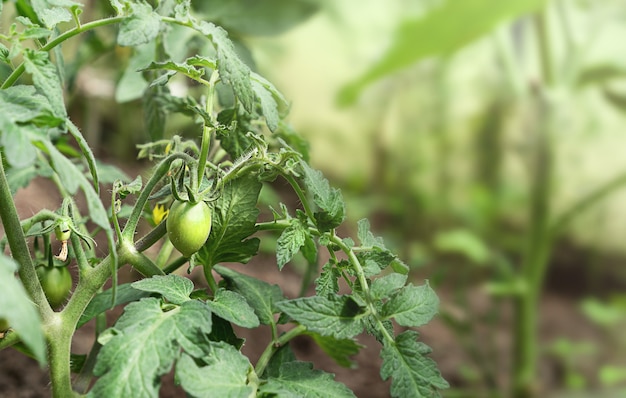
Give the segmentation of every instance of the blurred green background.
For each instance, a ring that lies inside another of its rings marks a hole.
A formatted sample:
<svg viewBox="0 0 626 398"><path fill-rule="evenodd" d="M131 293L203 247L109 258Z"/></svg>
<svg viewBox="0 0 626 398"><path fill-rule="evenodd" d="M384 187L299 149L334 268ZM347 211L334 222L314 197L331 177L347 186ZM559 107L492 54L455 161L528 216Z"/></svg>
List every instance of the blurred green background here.
<svg viewBox="0 0 626 398"><path fill-rule="evenodd" d="M432 355L453 387L445 396L505 396L521 375L515 360L521 345L531 344L535 396L626 396L626 341L620 331L626 320L626 224L625 219L626 185L626 0L391 0L381 1L333 0L194 1L196 12L226 28L249 64L274 84L292 103L288 123L309 142L311 163L344 190L351 225L364 216L372 220L373 227L412 268L416 280L429 279L441 298L441 316L423 330L424 340L435 349ZM132 159L136 153L134 146L151 138L139 117L145 85L136 71L142 58L114 45L114 32L102 31L74 44L74 62L67 67L73 114L103 158ZM196 134L188 119L169 118L166 133ZM538 325L532 343L519 343L519 329L527 322ZM530 318L520 317L515 304L526 299L536 311ZM108 15L110 8L93 1L84 14Z"/></svg>

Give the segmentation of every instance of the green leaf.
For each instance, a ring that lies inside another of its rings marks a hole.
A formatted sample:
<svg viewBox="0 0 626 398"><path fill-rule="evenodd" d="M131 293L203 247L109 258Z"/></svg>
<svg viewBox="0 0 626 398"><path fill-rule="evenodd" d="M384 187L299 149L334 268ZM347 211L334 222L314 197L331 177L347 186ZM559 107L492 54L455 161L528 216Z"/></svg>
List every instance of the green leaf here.
<svg viewBox="0 0 626 398"><path fill-rule="evenodd" d="M51 164L52 167L58 175L62 185L66 189L69 194L75 194L80 186L81 184L81 180L86 180L81 171L68 159L49 141L47 140L42 141L50 156Z"/></svg>
<svg viewBox="0 0 626 398"><path fill-rule="evenodd" d="M0 116L0 130L2 134L0 137L0 144L4 149L3 153L9 165L15 168L24 168L33 164L36 159L37 152L36 148L32 145L28 126L18 126L18 125L5 119L4 117Z"/></svg>
<svg viewBox="0 0 626 398"><path fill-rule="evenodd" d="M96 164L96 159L87 142L77 127L68 119L67 124L68 130L72 136L76 141L83 155L87 162L92 178L94 188L97 194L99 191L99 181L98 168Z"/></svg>
<svg viewBox="0 0 626 398"><path fill-rule="evenodd" d="M339 290L338 280L341 276L340 271L336 268L332 262L327 262L322 268L320 275L315 281L315 288L317 296L325 296L337 294Z"/></svg>
<svg viewBox="0 0 626 398"><path fill-rule="evenodd" d="M363 315L363 309L348 295L334 296L323 297L317 296L300 298L283 301L276 303L277 307L309 330L325 336L332 336L338 339L350 338L362 332L364 326L362 321Z"/></svg>
<svg viewBox="0 0 626 398"><path fill-rule="evenodd" d="M398 324L402 326L415 327L423 325L429 322L438 311L439 299L427 282L421 286L414 286L410 284L402 288L392 295L390 299L383 305L382 314L385 319L394 318Z"/></svg>
<svg viewBox="0 0 626 398"><path fill-rule="evenodd" d="M150 138L153 142L164 138L165 134L165 126L167 119L167 112L164 105L171 96L170 96L167 88L159 85L150 85L144 92L142 99L144 124L145 128L148 132Z"/></svg>
<svg viewBox="0 0 626 398"><path fill-rule="evenodd" d="M0 117L8 121L19 123L31 122L50 127L57 127L66 119L53 116L51 105L47 98L40 94L36 93L36 89L34 86L18 85L6 89L0 90L0 107L3 111Z"/></svg>
<svg viewBox="0 0 626 398"><path fill-rule="evenodd" d="M291 219L290 225L286 228L283 231L277 240L277 248L276 252L277 260L278 269L281 271L285 264L292 260L293 256L299 252L300 248L304 246L307 236L309 233L305 225L298 219Z"/></svg>
<svg viewBox="0 0 626 398"><path fill-rule="evenodd" d="M297 360L290 344L286 344L279 347L274 353L270 359L264 373L260 376L265 379L270 378L278 378L280 375L280 368L283 364L297 361Z"/></svg>
<svg viewBox="0 0 626 398"><path fill-rule="evenodd" d="M47 52L25 49L23 54L24 56L24 64L26 72L32 75L33 81L37 91L48 99L53 115L64 120L67 115L64 101L63 90L57 69L54 64L50 61L49 56Z"/></svg>
<svg viewBox="0 0 626 398"><path fill-rule="evenodd" d="M196 398L240 397L245 398L253 396L256 387L248 383L248 373L252 371L252 367L248 359L232 346L222 342L215 342L210 344L210 354L203 359L207 362L207 366L201 366L189 355L183 354L176 365L176 378L187 393Z"/></svg>
<svg viewBox="0 0 626 398"><path fill-rule="evenodd" d="M98 195L87 179L73 163L59 152L53 144L49 140L44 140L43 143L51 158L51 163L52 167L58 175L64 187L70 194L74 194L80 186L85 195L91 220L110 234L111 228L108 218L107 212Z"/></svg>
<svg viewBox="0 0 626 398"><path fill-rule="evenodd" d="M319 9L319 2L307 0L265 0L261 2L253 1L242 1L220 0L209 3L196 1L193 6L207 19L215 22L229 31L244 35L273 35L282 33L307 19Z"/></svg>
<svg viewBox="0 0 626 398"><path fill-rule="evenodd" d="M149 292L142 291L132 288L130 283L117 285L117 290L115 298L115 302L112 306L112 289L108 289L95 295L86 308L79 319L76 329L80 328L82 326L99 314L107 311L115 306L140 300L142 298L149 296Z"/></svg>
<svg viewBox="0 0 626 398"><path fill-rule="evenodd" d="M431 352L430 348L424 344L416 341L418 334L414 331L409 330L397 336L396 341L392 342L385 341L381 355L383 362L380 373L384 381L392 376L391 393L393 397L412 398L439 397L438 389L444 389L449 387L448 383L443 379L433 360L425 356Z"/></svg>
<svg viewBox="0 0 626 398"><path fill-rule="evenodd" d="M343 384L334 380L334 375L326 373L320 370L314 370L312 363L302 362L292 362L282 364L278 377L272 377L268 379L266 384L262 385L258 391L268 394L275 394L281 397L305 397L309 398L348 397L355 397L354 393Z"/></svg>
<svg viewBox="0 0 626 398"><path fill-rule="evenodd" d="M261 104L262 113L266 120L268 128L273 132L277 131L282 113L288 107L288 103L282 94L276 89L274 85L261 76L253 72L251 72L252 87Z"/></svg>
<svg viewBox="0 0 626 398"><path fill-rule="evenodd" d="M362 219L357 222L357 236L362 246L367 247L374 247L379 248L385 250L383 239L379 237L375 237L370 230L370 223L368 219Z"/></svg>
<svg viewBox="0 0 626 398"><path fill-rule="evenodd" d="M18 334L22 342L30 349L34 356L41 365L46 364L46 344L40 318L36 308L20 281L14 276L19 266L12 258L0 253L0 287L3 291L0 295L0 318L6 319L14 332Z"/></svg>
<svg viewBox="0 0 626 398"><path fill-rule="evenodd" d="M207 300L206 304L214 314L228 321L245 328L253 328L259 326L259 320L255 313L253 308L249 305L244 297L236 292L223 289L218 289L212 302Z"/></svg>
<svg viewBox="0 0 626 398"><path fill-rule="evenodd" d="M160 306L160 300L155 298L146 298L127 305L124 313L117 322L114 329L109 329L109 340L105 342L97 358L94 373L99 378L90 392L89 397L157 397L160 384L160 376L169 372L181 348L193 356L201 356L207 348L203 336L211 331L211 313L207 306L196 300L190 300L175 308L164 313Z"/></svg>
<svg viewBox="0 0 626 398"><path fill-rule="evenodd" d="M213 269L227 281L228 288L242 295L253 309L261 323L268 325L274 323L274 313L279 312L276 306L277 302L284 300L281 290L277 285L271 285L263 281L240 273L225 267L217 265Z"/></svg>
<svg viewBox="0 0 626 398"><path fill-rule="evenodd" d="M238 262L245 263L258 252L259 238L247 238L256 232L256 222L259 211L256 206L262 184L253 175L234 179L224 187L219 198L214 203L212 222L212 228L208 240L196 255L197 262L209 267L221 262Z"/></svg>
<svg viewBox="0 0 626 398"><path fill-rule="evenodd" d="M159 32L160 26L160 18L158 14L154 12L151 6L145 2L129 3L132 10L132 14L121 22L118 34L117 41L120 46L135 46L150 42L156 38Z"/></svg>
<svg viewBox="0 0 626 398"><path fill-rule="evenodd" d="M32 7L40 21L48 28L53 28L61 22L66 22L72 20L72 15L70 11L71 7L82 7L82 4L68 0L31 0Z"/></svg>
<svg viewBox="0 0 626 398"><path fill-rule="evenodd" d="M306 333L311 336L319 347L328 355L338 363L341 366L348 368L355 368L356 365L350 358L358 353L363 346L359 344L353 339L337 339L331 336L323 336L317 333L310 333Z"/></svg>
<svg viewBox="0 0 626 398"><path fill-rule="evenodd" d="M396 260L396 257L388 251L381 251L375 248L374 250L358 252L357 257L363 266L364 272L367 278L378 274L384 269L388 267L392 262Z"/></svg>
<svg viewBox="0 0 626 398"><path fill-rule="evenodd" d="M396 273L392 273L381 277L374 280L371 286L370 293L372 297L377 300L388 298L392 294L396 292L404 286L407 280L407 275L403 274Z"/></svg>
<svg viewBox="0 0 626 398"><path fill-rule="evenodd" d="M251 146L253 142L247 135L248 132L254 130L250 115L246 113L239 113L233 108L228 108L223 110L218 114L217 119L218 123L227 127L218 130L217 132L222 148L233 158L238 158L244 154Z"/></svg>
<svg viewBox="0 0 626 398"><path fill-rule="evenodd" d="M424 15L406 20L400 24L385 54L361 76L343 88L339 95L339 104L348 105L354 103L364 88L371 83L385 76L432 56L450 54L493 30L500 23L537 10L544 6L547 0L509 0L505 1L497 0L445 0L436 3L437 5Z"/></svg>
<svg viewBox="0 0 626 398"><path fill-rule="evenodd" d="M156 49L153 43L146 43L146 44L135 46L126 68L116 87L115 99L118 103L122 103L142 98L144 92L149 85L141 71L155 59L156 55Z"/></svg>
<svg viewBox="0 0 626 398"><path fill-rule="evenodd" d="M189 296L193 290L194 286L193 282L187 278L186 278L173 274L167 275L156 275L150 278L142 279L131 284L132 287L136 289L148 292L158 293L171 303L179 305L190 300Z"/></svg>
<svg viewBox="0 0 626 398"><path fill-rule="evenodd" d="M321 210L314 213L318 229L322 232L327 232L340 225L345 218L345 206L340 189L332 188L327 180L320 171L312 169L307 163L301 161L301 166L304 172L304 181L308 191L313 195L313 199L315 203Z"/></svg>
<svg viewBox="0 0 626 398"><path fill-rule="evenodd" d="M232 43L224 29L209 22L204 21L200 21L194 24L194 28L211 40L217 52L217 64L220 77L223 81L230 85L236 98L240 101L246 111L252 113L254 105L254 93L250 78L250 69L238 56Z"/></svg>
<svg viewBox="0 0 626 398"><path fill-rule="evenodd" d="M170 61L157 62L153 62L141 70L167 70L172 71L183 74L191 79L196 81L200 81L204 75L204 69L198 69L196 66L189 63L189 58L185 62L181 63Z"/></svg>

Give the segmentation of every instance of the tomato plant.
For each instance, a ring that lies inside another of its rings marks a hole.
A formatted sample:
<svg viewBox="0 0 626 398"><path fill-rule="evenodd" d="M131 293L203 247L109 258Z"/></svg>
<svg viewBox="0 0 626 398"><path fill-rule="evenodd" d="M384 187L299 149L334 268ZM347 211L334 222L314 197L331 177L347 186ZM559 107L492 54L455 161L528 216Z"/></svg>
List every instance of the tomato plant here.
<svg viewBox="0 0 626 398"><path fill-rule="evenodd" d="M356 337L367 332L378 341L383 362L380 373L383 380L391 379L391 395L399 397L435 396L448 386L414 328L427 324L438 312L438 298L427 282L415 286L409 279L407 266L371 230L366 218L355 224L356 239L338 236L338 228L345 222L347 210L341 192L307 162L306 146L285 120L289 103L279 90L245 63L226 29L208 21L217 19L230 29L258 29L266 34L291 23L242 24L227 15L246 15L247 2L223 2L223 16L190 0L132 1L112 0L103 13L110 17L83 22L82 5L72 1L2 2L2 13L13 13L16 21L0 37L0 59L5 73L0 91L0 139L0 215L6 234L0 245L11 255L0 255L0 285L12 294L0 295L0 314L12 327L0 340L0 350L20 344L42 364L48 363L53 397L158 397L162 376L174 368L175 380L188 396L355 396L352 391L329 374L297 359L289 344L296 336L309 335L340 364L351 366L351 357L361 349ZM149 141L139 146L138 157L152 162L149 171L133 179L99 161L64 103L78 70L88 65L91 45L129 56L115 95L118 101L141 100ZM261 237L275 242L275 261L280 271L300 252L314 278L303 278L304 291L314 284L316 294L288 299L280 287L233 270L228 264L248 262L258 254ZM20 219L12 194L38 177L49 178L63 199L56 210L44 209ZM240 351L242 342L232 325L249 329L265 328L271 337L255 364ZM268 207L259 200L262 186L270 189L276 180L287 182L299 206ZM73 334L94 318L96 323L94 345L87 355L71 352ZM283 5L285 13L265 13L273 18L303 19L312 12L312 3L304 0ZM174 115L188 117L198 141L171 133L166 121ZM131 283L118 283L118 270L129 265L143 276ZM205 278L201 284L174 272L187 264L189 273L199 266ZM107 311L125 304L124 313L112 324L107 324ZM59 256L50 256L52 230L63 245ZM76 36L82 52L66 50ZM184 94L174 97L174 83L184 85ZM165 221L162 204L174 202ZM69 267L77 272L74 291ZM115 36L113 45L99 35ZM43 252L48 265L38 267ZM319 272L319 259L327 259Z"/></svg>

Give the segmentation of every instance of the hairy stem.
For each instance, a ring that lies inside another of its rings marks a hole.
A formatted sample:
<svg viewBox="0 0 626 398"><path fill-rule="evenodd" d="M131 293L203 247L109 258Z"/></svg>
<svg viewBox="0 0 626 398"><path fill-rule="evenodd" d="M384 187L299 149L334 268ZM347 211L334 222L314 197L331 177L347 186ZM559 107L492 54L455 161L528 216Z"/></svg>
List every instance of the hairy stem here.
<svg viewBox="0 0 626 398"><path fill-rule="evenodd" d="M265 370L271 358L280 348L286 344L292 339L306 332L306 326L298 325L292 329L270 342L260 357L255 367L255 373L259 376L261 376Z"/></svg>

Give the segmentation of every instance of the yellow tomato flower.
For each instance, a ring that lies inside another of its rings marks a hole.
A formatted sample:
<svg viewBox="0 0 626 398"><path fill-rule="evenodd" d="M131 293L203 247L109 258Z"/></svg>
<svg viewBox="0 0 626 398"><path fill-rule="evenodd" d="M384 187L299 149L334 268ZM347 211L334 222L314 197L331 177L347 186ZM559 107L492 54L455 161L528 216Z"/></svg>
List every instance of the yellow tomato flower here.
<svg viewBox="0 0 626 398"><path fill-rule="evenodd" d="M159 203L154 207L152 212L153 222L157 225L163 221L167 216L169 212L169 209L166 209L165 205Z"/></svg>

